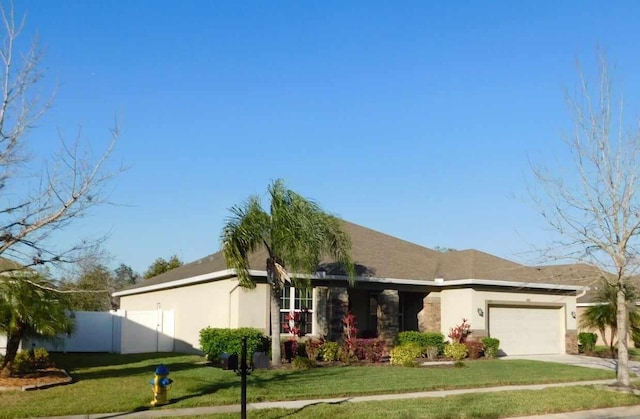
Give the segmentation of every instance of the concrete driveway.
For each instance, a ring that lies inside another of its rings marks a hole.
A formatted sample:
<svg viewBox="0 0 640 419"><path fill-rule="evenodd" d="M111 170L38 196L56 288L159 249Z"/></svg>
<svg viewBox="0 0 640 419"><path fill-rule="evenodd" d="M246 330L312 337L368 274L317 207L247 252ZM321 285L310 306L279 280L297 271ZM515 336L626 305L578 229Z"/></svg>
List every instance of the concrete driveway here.
<svg viewBox="0 0 640 419"><path fill-rule="evenodd" d="M606 369L615 371L617 368L617 360L613 359L594 357L579 355L528 355L524 356L507 356L499 358L503 360L518 359L534 360L548 362L552 362L594 368ZM629 361L629 370L639 376L640 376L640 362L634 361Z"/></svg>

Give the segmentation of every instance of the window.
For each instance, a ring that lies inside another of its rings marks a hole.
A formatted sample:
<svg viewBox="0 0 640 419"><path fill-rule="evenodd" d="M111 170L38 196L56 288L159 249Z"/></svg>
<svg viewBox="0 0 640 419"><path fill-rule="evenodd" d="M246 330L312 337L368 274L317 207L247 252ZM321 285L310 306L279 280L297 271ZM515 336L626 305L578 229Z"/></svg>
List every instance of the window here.
<svg viewBox="0 0 640 419"><path fill-rule="evenodd" d="M313 290L309 288L297 289L288 285L283 288L281 299L280 322L280 333L291 334L292 330L300 329L302 335L308 334L312 334L313 318Z"/></svg>

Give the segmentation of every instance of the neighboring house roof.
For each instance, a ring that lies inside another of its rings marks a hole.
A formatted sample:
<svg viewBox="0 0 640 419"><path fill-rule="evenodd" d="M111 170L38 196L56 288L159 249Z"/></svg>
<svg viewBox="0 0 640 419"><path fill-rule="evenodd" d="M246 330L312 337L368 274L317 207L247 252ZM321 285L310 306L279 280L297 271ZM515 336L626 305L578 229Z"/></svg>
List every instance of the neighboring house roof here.
<svg viewBox="0 0 640 419"><path fill-rule="evenodd" d="M24 266L16 262L6 258L2 257L0 257L0 274L5 273L14 273L17 271L21 271L25 269Z"/></svg>
<svg viewBox="0 0 640 419"><path fill-rule="evenodd" d="M563 265L530 267L476 250L469 250L440 252L343 220L343 229L350 235L352 243L352 255L359 275L367 277L430 281L441 278L445 281L468 280L487 280L521 282L541 284L555 284L563 286L590 286L601 278L600 272L587 265ZM178 287L181 280L189 278L200 278L204 280L232 276L225 262L223 253L220 251L127 288L124 292L140 288L153 289L164 284L174 283ZM264 248L249 255L250 269L262 273L265 269L267 254ZM331 265L331 261L325 260L321 268L329 275L340 275ZM220 275L211 276L212 272Z"/></svg>

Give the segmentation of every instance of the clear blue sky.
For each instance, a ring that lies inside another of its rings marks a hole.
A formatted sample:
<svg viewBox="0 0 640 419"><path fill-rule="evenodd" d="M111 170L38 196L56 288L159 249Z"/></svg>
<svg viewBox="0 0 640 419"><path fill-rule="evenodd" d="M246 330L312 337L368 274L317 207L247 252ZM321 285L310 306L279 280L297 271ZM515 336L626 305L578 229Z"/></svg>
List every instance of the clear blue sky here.
<svg viewBox="0 0 640 419"><path fill-rule="evenodd" d="M107 232L111 236L105 247L114 257L114 263L125 262L141 273L156 257L175 255L188 262L219 250L219 234L230 207L255 193L263 194L271 180L282 177L293 190L318 201L327 210L350 221L429 247L474 248L518 261L529 261L530 244L542 245L549 235L524 194L529 158L544 160L563 155L561 137L570 125L562 95L576 86L575 59L580 59L588 73L593 69L596 45L603 47L614 64L631 109L640 102L639 41L640 2L630 1L481 1L457 2L405 1L155 1L18 0L17 11L28 11L26 38L37 32L46 51L45 63L49 74L42 87L59 86L55 106L32 135L35 152L45 153L57 127L72 137L81 125L84 138L99 151L117 114L123 129L114 160L131 166L111 184L111 200L119 205L100 208L58 237L63 242Z"/></svg>

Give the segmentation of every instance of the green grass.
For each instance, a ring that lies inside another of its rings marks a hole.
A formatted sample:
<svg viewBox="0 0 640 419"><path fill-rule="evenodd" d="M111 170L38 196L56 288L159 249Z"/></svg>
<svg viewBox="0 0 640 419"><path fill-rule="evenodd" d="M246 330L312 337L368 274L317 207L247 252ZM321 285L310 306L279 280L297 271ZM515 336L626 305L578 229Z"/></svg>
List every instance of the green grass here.
<svg viewBox="0 0 640 419"><path fill-rule="evenodd" d="M315 405L296 410L272 409L247 412L249 418L311 418L334 418L339 417L364 418L496 418L513 416L536 415L620 406L634 405L640 403L640 397L634 395L611 392L589 386L578 386L531 391L513 391L494 393L460 395L443 398L432 398L354 403L328 404ZM198 418L236 418L237 414L198 416Z"/></svg>
<svg viewBox="0 0 640 419"><path fill-rule="evenodd" d="M70 385L32 392L0 392L0 417L50 416L89 413L134 411L147 409L152 396L149 381L157 364L164 363L170 370L174 383L168 394L172 404L163 408L221 405L239 403L240 378L232 372L220 370L202 365L203 357L171 354L117 355L108 354L56 354L55 359L58 365L68 370L77 382ZM504 360L467 362L465 368L409 368L382 366L325 367L308 370L280 370L256 371L248 378L248 400L252 402L332 397L521 384L564 382L614 378L614 372L559 364L520 360L505 361Z"/></svg>

